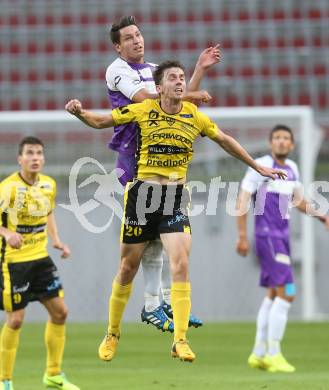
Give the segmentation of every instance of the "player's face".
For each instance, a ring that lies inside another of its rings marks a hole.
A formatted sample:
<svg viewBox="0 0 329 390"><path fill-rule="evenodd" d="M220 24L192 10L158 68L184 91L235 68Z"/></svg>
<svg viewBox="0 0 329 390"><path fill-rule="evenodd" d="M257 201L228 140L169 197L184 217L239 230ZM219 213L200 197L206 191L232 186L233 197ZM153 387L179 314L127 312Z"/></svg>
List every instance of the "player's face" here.
<svg viewBox="0 0 329 390"><path fill-rule="evenodd" d="M142 35L138 27L134 25L129 26L125 27L120 30L120 43L115 45L115 47L118 52L123 59L129 62L135 63L139 63L144 61L144 40Z"/></svg>
<svg viewBox="0 0 329 390"><path fill-rule="evenodd" d="M175 68L170 68L165 70L163 76L161 84L157 88L159 94L164 96L165 98L177 100L181 100L185 94L186 88L186 84L184 71L182 69L174 67Z"/></svg>
<svg viewBox="0 0 329 390"><path fill-rule="evenodd" d="M20 166L22 171L29 174L34 173L39 173L42 169L44 165L45 160L44 155L44 151L42 145L25 144L22 151L22 154L18 156L18 162Z"/></svg>
<svg viewBox="0 0 329 390"><path fill-rule="evenodd" d="M277 158L283 158L287 157L289 153L293 150L294 146L290 133L284 130L279 130L275 132L274 132L270 143L272 152Z"/></svg>

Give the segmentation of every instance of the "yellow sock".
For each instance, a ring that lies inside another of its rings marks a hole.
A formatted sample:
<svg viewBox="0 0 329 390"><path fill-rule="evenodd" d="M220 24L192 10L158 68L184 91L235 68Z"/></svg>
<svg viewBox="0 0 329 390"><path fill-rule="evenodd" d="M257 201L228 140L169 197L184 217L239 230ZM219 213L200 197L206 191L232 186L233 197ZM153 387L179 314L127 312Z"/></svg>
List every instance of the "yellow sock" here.
<svg viewBox="0 0 329 390"><path fill-rule="evenodd" d="M190 313L191 307L191 297L190 299L191 291L191 287L189 282L173 282L171 289L171 300L173 312L174 328L174 341L182 340L186 340L186 332L187 332Z"/></svg>
<svg viewBox="0 0 329 390"><path fill-rule="evenodd" d="M109 323L108 332L113 334L120 335L120 326L122 318L125 308L130 296L132 289L132 283L123 286L118 283L114 280L112 286L112 292L111 296L109 300Z"/></svg>
<svg viewBox="0 0 329 390"><path fill-rule="evenodd" d="M10 328L7 324L4 324L1 332L0 349L0 356L1 380L11 380L12 378L15 361L16 355L17 350L19 342L20 329L15 330Z"/></svg>
<svg viewBox="0 0 329 390"><path fill-rule="evenodd" d="M55 324L49 321L48 321L46 325L45 334L45 342L47 350L47 356L46 371L47 375L52 376L57 375L61 373L61 366L63 357L65 342L65 334L66 328L65 324Z"/></svg>

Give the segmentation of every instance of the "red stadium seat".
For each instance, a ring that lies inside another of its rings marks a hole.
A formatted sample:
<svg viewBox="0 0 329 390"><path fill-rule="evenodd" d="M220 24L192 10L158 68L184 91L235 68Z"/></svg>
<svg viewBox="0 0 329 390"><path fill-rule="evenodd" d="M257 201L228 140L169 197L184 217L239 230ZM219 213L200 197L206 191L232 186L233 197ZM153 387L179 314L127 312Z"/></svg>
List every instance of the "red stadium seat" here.
<svg viewBox="0 0 329 390"><path fill-rule="evenodd" d="M304 47L306 46L306 42L304 37L302 36L298 36L300 37L295 37L292 42L294 47Z"/></svg>
<svg viewBox="0 0 329 390"><path fill-rule="evenodd" d="M45 75L45 79L48 81L55 81L56 79L56 75L55 71L51 70L47 70Z"/></svg>
<svg viewBox="0 0 329 390"><path fill-rule="evenodd" d="M10 15L9 20L9 25L13 27L17 26L21 23L20 22L18 15Z"/></svg>
<svg viewBox="0 0 329 390"><path fill-rule="evenodd" d="M55 20L53 15L50 14L46 14L48 15L45 15L44 19L44 23L47 25L53 25L55 24Z"/></svg>
<svg viewBox="0 0 329 390"><path fill-rule="evenodd" d="M96 23L100 25L106 25L110 23L109 18L105 13L101 13L103 14L98 14L95 19Z"/></svg>
<svg viewBox="0 0 329 390"><path fill-rule="evenodd" d="M27 80L32 83L36 82L37 81L38 81L39 76L37 71L35 70L29 70L27 76Z"/></svg>
<svg viewBox="0 0 329 390"><path fill-rule="evenodd" d="M174 24L178 22L179 18L177 14L178 13L174 11L170 11L167 13L166 22L171 24L172 23Z"/></svg>
<svg viewBox="0 0 329 390"><path fill-rule="evenodd" d="M38 46L36 42L29 42L27 45L27 52L30 54L36 54L39 50L38 51Z"/></svg>
<svg viewBox="0 0 329 390"><path fill-rule="evenodd" d="M28 104L28 109L33 111L41 109L40 108L40 106L38 102L34 100L30 100Z"/></svg>
<svg viewBox="0 0 329 390"><path fill-rule="evenodd" d="M98 51L101 52L108 52L110 49L109 41L107 41L103 40L105 41L100 41L98 44Z"/></svg>
<svg viewBox="0 0 329 390"><path fill-rule="evenodd" d="M232 106L234 107L239 105L238 97L236 95L232 94L228 94L227 96L226 94L224 105L227 106Z"/></svg>
<svg viewBox="0 0 329 390"><path fill-rule="evenodd" d="M298 104L301 105L311 105L311 98L309 94L305 92L303 93L301 93L298 97Z"/></svg>
<svg viewBox="0 0 329 390"><path fill-rule="evenodd" d="M264 65L261 69L261 75L264 77L269 77L271 74L271 69L269 65Z"/></svg>
<svg viewBox="0 0 329 390"><path fill-rule="evenodd" d="M21 74L20 72L16 70L12 70L10 73L10 81L14 83L20 82L21 80Z"/></svg>
<svg viewBox="0 0 329 390"><path fill-rule="evenodd" d="M159 23L161 18L160 17L159 12L155 11L152 11L149 16L149 22L155 24Z"/></svg>
<svg viewBox="0 0 329 390"><path fill-rule="evenodd" d="M290 76L291 72L291 68L290 70L289 66L285 65L280 65L277 69L277 75L281 77L285 77Z"/></svg>
<svg viewBox="0 0 329 390"><path fill-rule="evenodd" d="M311 9L309 9L308 13L308 17L311 19L320 19L322 16L321 10L313 8Z"/></svg>
<svg viewBox="0 0 329 390"><path fill-rule="evenodd" d="M103 98L101 101L101 108L104 109L110 109L111 107L110 108L110 103L108 99L107 98Z"/></svg>
<svg viewBox="0 0 329 390"><path fill-rule="evenodd" d="M202 14L202 18L203 22L213 22L215 20L215 16L212 10L204 10Z"/></svg>
<svg viewBox="0 0 329 390"><path fill-rule="evenodd" d="M327 74L327 69L325 64L315 64L313 67L313 71L314 75L319 76L323 76Z"/></svg>
<svg viewBox="0 0 329 390"><path fill-rule="evenodd" d="M294 19L301 19L303 16L301 10L302 9L294 9L291 14L291 17Z"/></svg>
<svg viewBox="0 0 329 390"><path fill-rule="evenodd" d="M242 10L241 9L238 13L238 19L241 21L248 21L250 19L250 15L248 10L246 9Z"/></svg>
<svg viewBox="0 0 329 390"><path fill-rule="evenodd" d="M274 97L271 95L263 95L261 98L261 105L266 106L273 106L275 102L274 101Z"/></svg>
<svg viewBox="0 0 329 390"><path fill-rule="evenodd" d="M9 46L9 50L10 54L19 54L22 50L21 51L21 46L17 43L13 43Z"/></svg>
<svg viewBox="0 0 329 390"><path fill-rule="evenodd" d="M73 14L66 13L62 15L61 20L60 19L61 24L65 25L69 25L73 24Z"/></svg>
<svg viewBox="0 0 329 390"><path fill-rule="evenodd" d="M80 76L82 80L84 80L89 81L93 79L92 75L90 70L84 70L82 71ZM103 80L104 78L104 71L103 73Z"/></svg>
<svg viewBox="0 0 329 390"><path fill-rule="evenodd" d="M163 51L164 47L163 46L163 42L159 40L155 40L151 42L150 46L150 50L158 52L159 51Z"/></svg>
<svg viewBox="0 0 329 390"><path fill-rule="evenodd" d="M277 9L276 11L275 9L272 15L272 18L275 20L281 20L285 19L286 15L284 10L282 9Z"/></svg>
<svg viewBox="0 0 329 390"><path fill-rule="evenodd" d="M47 42L45 45L44 50L47 54L51 54L55 52L56 51L55 44L54 42Z"/></svg>
<svg viewBox="0 0 329 390"><path fill-rule="evenodd" d="M34 26L38 24L38 21L36 15L30 14L26 16L26 24L30 26Z"/></svg>
<svg viewBox="0 0 329 390"><path fill-rule="evenodd" d="M10 101L10 110L17 111L21 110L22 109L21 105L21 101L18 99L14 99Z"/></svg>
<svg viewBox="0 0 329 390"><path fill-rule="evenodd" d="M63 80L66 81L72 81L74 79L74 75L73 70L67 69L65 71L64 69L63 76Z"/></svg>
<svg viewBox="0 0 329 390"><path fill-rule="evenodd" d="M243 77L250 78L248 77L253 77L255 73L254 69L250 66L245 66L240 69L240 75Z"/></svg>
<svg viewBox="0 0 329 390"><path fill-rule="evenodd" d="M323 93L319 93L319 95L317 97L317 105L319 109L327 110L328 108L329 102L329 98L326 92L321 92Z"/></svg>
<svg viewBox="0 0 329 390"><path fill-rule="evenodd" d="M245 101L247 106L255 106L255 97L252 95L248 95L246 96L245 97Z"/></svg>
<svg viewBox="0 0 329 390"><path fill-rule="evenodd" d="M270 47L270 45L269 41L267 37L260 37L257 42L257 47L260 49L266 49Z"/></svg>
<svg viewBox="0 0 329 390"><path fill-rule="evenodd" d="M81 42L80 45L80 51L84 53L88 53L92 51L93 49L93 48L90 42L86 41L85 42Z"/></svg>
<svg viewBox="0 0 329 390"><path fill-rule="evenodd" d="M56 102L55 100L47 100L46 102L46 106L45 104L47 110L54 110L59 108L59 106Z"/></svg>
<svg viewBox="0 0 329 390"><path fill-rule="evenodd" d="M282 104L285 105L292 105L292 101L290 95L288 94L284 94L282 97Z"/></svg>
<svg viewBox="0 0 329 390"><path fill-rule="evenodd" d="M179 50L179 42L177 40L173 40L169 42L169 47L170 51L174 51L175 52Z"/></svg>
<svg viewBox="0 0 329 390"><path fill-rule="evenodd" d="M303 65L299 65L297 71L299 76L304 76L308 73L307 72L305 65L301 64Z"/></svg>
<svg viewBox="0 0 329 390"><path fill-rule="evenodd" d="M65 53L70 53L74 51L74 49L72 43L68 41L64 41L66 42L63 42L62 47L62 51Z"/></svg>
<svg viewBox="0 0 329 390"><path fill-rule="evenodd" d="M90 18L88 14L81 14L80 17L80 24L82 25L86 25L90 23Z"/></svg>
<svg viewBox="0 0 329 390"><path fill-rule="evenodd" d="M186 20L187 22L191 22L191 23L196 21L197 18L196 17L195 13L192 11L187 11L186 16Z"/></svg>
<svg viewBox="0 0 329 390"><path fill-rule="evenodd" d="M267 15L265 11L262 9L258 9L257 14L257 19L260 20L265 20L267 19Z"/></svg>

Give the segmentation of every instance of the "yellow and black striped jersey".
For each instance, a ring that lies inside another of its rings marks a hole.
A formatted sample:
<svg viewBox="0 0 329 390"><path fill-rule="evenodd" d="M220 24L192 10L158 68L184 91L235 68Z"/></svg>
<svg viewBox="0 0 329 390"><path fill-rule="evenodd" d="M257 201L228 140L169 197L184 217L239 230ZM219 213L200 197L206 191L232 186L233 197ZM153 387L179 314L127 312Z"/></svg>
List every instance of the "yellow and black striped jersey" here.
<svg viewBox="0 0 329 390"><path fill-rule="evenodd" d="M211 138L215 138L219 131L217 125L208 117L199 111L195 105L189 102L183 102L181 111L176 114L168 114L161 109L160 100L150 99L146 99L141 103L131 104L127 106L118 107L112 111L113 119L116 125L132 122L136 122L138 126L136 160L137 166L136 179L143 179L158 175L168 178L173 177L181 179L186 176L188 166L192 159L193 155L193 143L200 134Z"/></svg>
<svg viewBox="0 0 329 390"><path fill-rule="evenodd" d="M1 262L13 263L35 260L48 256L47 247L48 240L47 233L47 224L48 216L55 207L56 187L56 183L51 177L40 174L36 183L33 185L26 183L18 172L16 172L3 180L0 184L0 225L23 235L23 246L19 249L12 249L2 237L0 247Z"/></svg>

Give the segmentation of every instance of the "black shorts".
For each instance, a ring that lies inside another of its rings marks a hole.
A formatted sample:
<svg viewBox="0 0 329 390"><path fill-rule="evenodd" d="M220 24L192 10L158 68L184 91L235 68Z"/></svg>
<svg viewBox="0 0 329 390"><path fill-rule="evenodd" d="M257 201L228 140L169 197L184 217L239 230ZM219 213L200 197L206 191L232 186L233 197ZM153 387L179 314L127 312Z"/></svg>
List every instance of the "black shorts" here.
<svg viewBox="0 0 329 390"><path fill-rule="evenodd" d="M15 263L1 263L0 290L0 309L9 312L25 308L30 301L40 300L57 297L64 297L63 289L59 277L57 268L50 257L46 257L38 260Z"/></svg>
<svg viewBox="0 0 329 390"><path fill-rule="evenodd" d="M124 205L124 214L121 229L121 242L130 244L144 242L156 239L163 233L170 233L181 232L191 234L191 229L188 214L188 210L190 202L190 195L188 190L183 184L173 185L162 185L154 183L138 181L135 181L127 184L125 192Z"/></svg>

